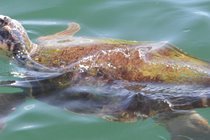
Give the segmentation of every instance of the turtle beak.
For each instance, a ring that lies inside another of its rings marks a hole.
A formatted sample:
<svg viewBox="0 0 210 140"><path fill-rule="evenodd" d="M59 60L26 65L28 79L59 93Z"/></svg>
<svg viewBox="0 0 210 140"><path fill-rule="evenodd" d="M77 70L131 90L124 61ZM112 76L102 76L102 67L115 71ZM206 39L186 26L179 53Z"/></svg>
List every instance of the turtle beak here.
<svg viewBox="0 0 210 140"><path fill-rule="evenodd" d="M14 39L13 38L11 34L11 30L10 23L11 19L8 17L0 15L0 49L4 50L5 51L10 51L11 49L11 45Z"/></svg>
<svg viewBox="0 0 210 140"><path fill-rule="evenodd" d="M2 49L6 51L9 50L8 45L6 40L9 38L9 34L8 31L3 28L0 28L0 49Z"/></svg>
<svg viewBox="0 0 210 140"><path fill-rule="evenodd" d="M11 20L10 18L6 16L0 15L0 27L4 27L4 26L8 25Z"/></svg>
<svg viewBox="0 0 210 140"><path fill-rule="evenodd" d="M10 48L8 47L12 46L10 44L12 43L8 43L11 41L9 41L10 35L9 31L2 27L0 29L0 48L4 50L8 50L9 52Z"/></svg>
<svg viewBox="0 0 210 140"><path fill-rule="evenodd" d="M0 15L0 40L3 40L4 39L6 34L7 34L5 28L4 27L8 24L4 21L7 21L5 20L6 18L5 17Z"/></svg>

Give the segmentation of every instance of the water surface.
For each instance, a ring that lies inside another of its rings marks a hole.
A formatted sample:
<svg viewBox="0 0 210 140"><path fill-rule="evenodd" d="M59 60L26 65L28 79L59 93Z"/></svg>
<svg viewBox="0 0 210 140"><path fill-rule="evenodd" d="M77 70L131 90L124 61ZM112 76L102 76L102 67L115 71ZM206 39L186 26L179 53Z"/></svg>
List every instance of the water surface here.
<svg viewBox="0 0 210 140"><path fill-rule="evenodd" d="M17 1L9 0L1 0L0 10L0 14L8 15L22 22L32 40L35 41L37 37L57 32L65 28L68 23L72 21L80 23L81 29L78 35L83 36L98 37L117 38L130 40L149 41L168 41L172 43L189 54L207 61L210 60L210 39L209 35L210 31L210 2L207 0L190 0L186 1L180 0L94 0L38 0L34 1L22 0ZM57 140L58 138L62 140L108 140L126 140L130 139L135 140L167 140L171 138L165 128L155 123L152 119L142 120L135 123L129 123L109 122L94 116L82 115L64 111L35 100L29 100L23 104L7 118L7 125L4 130L0 133L0 139L5 140L21 140L26 139L35 140L44 139ZM0 56L0 76L1 80L17 78L11 77L10 72L15 72L16 66L10 65L8 60L4 57ZM210 121L209 108L198 110L204 117ZM3 92L14 92L10 89L0 89Z"/></svg>

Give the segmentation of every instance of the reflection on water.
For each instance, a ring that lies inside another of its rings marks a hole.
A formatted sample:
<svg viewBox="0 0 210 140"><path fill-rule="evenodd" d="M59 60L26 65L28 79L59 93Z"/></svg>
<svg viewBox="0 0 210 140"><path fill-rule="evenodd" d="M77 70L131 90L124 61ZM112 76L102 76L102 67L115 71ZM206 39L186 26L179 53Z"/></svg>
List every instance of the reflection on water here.
<svg viewBox="0 0 210 140"><path fill-rule="evenodd" d="M30 35L34 40L39 36L53 33L59 31L64 28L69 21L74 21L78 22L82 25L82 29L79 34L83 36L90 36L116 38L135 40L148 40L157 41L166 40L173 43L180 48L193 55L206 60L210 60L209 51L210 53L210 44L208 35L210 22L209 17L209 2L205 0L177 1L173 0L167 1L162 0L158 1L135 0L111 1L100 2L95 0L90 1L80 0L75 2L66 0L60 1L44 1L39 0L32 2L25 0L21 0L17 2L5 0L2 0L0 8L1 14L8 15L21 20ZM75 114L71 112L67 112L35 100L28 100L27 102L18 107L16 111L11 114L6 119L6 126L2 131L0 135L0 139L9 140L20 140L29 138L33 140L42 139L47 139L56 140L59 138L63 140L72 139L77 140L90 139L88 140L109 139L122 139L126 140L131 138L135 140L144 139L156 140L171 139L165 128L157 124L151 119L143 120L133 123L129 123L109 122L91 115L87 115ZM0 57L0 76L1 80L15 79L19 76L16 72L16 67L9 65L9 61ZM200 114L209 120L209 108L198 110ZM1 92L6 90L0 89Z"/></svg>
<svg viewBox="0 0 210 140"><path fill-rule="evenodd" d="M55 140L59 137L61 139L67 139L72 138L76 140L80 140L85 138L89 139L98 140L98 138L105 139L121 139L126 140L133 136L133 139L135 140L147 138L156 139L160 139L166 136L164 128L161 127L153 123L151 119L134 123L127 123L108 122L93 116L84 115L80 115L69 112L64 112L59 109L47 105L40 102L34 101L32 100L19 107L17 111L10 115L6 122L9 122L3 131L2 130L1 137L3 139L24 139L30 137L32 140L45 138ZM32 109L27 111L22 107L33 104L36 106Z"/></svg>

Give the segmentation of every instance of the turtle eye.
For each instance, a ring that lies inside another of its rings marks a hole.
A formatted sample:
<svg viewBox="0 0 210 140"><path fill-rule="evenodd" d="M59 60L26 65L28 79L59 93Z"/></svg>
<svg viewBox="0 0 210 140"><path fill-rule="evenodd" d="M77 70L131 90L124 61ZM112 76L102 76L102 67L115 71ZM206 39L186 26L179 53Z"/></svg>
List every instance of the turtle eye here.
<svg viewBox="0 0 210 140"><path fill-rule="evenodd" d="M6 39L8 39L10 35L8 31L4 29L0 29L0 34L1 38Z"/></svg>

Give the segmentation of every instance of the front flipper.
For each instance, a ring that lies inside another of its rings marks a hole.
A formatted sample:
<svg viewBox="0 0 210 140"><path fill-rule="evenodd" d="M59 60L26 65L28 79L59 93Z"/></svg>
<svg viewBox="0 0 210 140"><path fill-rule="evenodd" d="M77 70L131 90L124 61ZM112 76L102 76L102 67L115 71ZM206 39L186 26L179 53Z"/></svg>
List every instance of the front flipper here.
<svg viewBox="0 0 210 140"><path fill-rule="evenodd" d="M0 130L4 128L6 124L5 121L5 119L11 112L16 110L16 107L25 101L27 97L26 94L22 93L4 93L0 92Z"/></svg>
<svg viewBox="0 0 210 140"><path fill-rule="evenodd" d="M63 31L56 33L52 35L44 36L38 38L37 40L39 44L40 44L44 43L43 44L47 41L53 40L61 38L69 37L72 36L80 30L80 25L78 23L72 22L74 23L69 23L68 26L68 28Z"/></svg>
<svg viewBox="0 0 210 140"><path fill-rule="evenodd" d="M209 140L210 136L210 127L207 120L205 119L199 114L195 111L176 111L174 112L162 113L156 118L158 122L164 125L170 133L171 135L171 139L174 140Z"/></svg>

